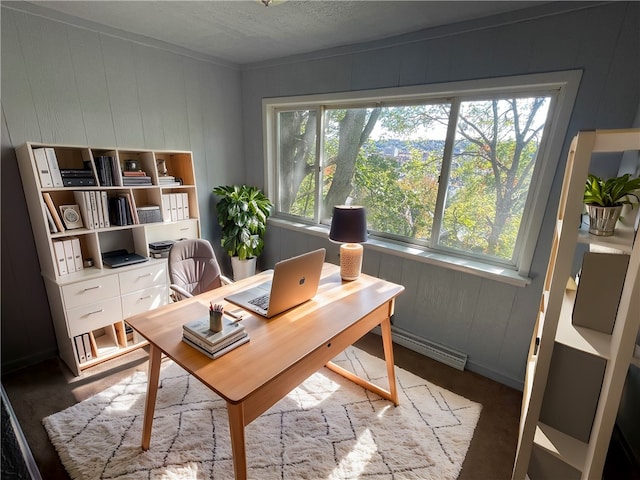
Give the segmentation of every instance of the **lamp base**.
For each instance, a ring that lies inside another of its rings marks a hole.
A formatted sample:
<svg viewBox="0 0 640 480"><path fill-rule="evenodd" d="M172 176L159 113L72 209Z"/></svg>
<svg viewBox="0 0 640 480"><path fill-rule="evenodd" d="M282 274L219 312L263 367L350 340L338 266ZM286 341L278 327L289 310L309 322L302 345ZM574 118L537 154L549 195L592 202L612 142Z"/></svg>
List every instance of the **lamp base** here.
<svg viewBox="0 0 640 480"><path fill-rule="evenodd" d="M340 271L342 279L348 281L356 280L360 276L363 256L363 247L359 244L349 243L340 245Z"/></svg>

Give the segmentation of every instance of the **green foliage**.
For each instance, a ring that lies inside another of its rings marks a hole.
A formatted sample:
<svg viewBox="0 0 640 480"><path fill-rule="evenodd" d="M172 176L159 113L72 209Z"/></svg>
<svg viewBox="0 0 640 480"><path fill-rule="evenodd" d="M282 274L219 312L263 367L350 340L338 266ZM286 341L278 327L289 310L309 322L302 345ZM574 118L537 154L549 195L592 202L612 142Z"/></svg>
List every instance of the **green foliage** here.
<svg viewBox="0 0 640 480"><path fill-rule="evenodd" d="M238 256L242 260L260 255L264 247L263 238L266 230L267 220L273 206L272 202L257 187L232 185L230 186L219 186L213 189L213 193L221 197L216 206L218 217L218 222L222 229L221 245L230 256Z"/></svg>
<svg viewBox="0 0 640 480"><path fill-rule="evenodd" d="M585 186L584 199L584 203L593 205L604 206L617 206L625 204L631 204L634 202L628 197L635 197L638 201L640 198L634 191L640 189L640 178L631 178L631 174L626 174L619 177L611 178L605 180L593 174L589 174Z"/></svg>

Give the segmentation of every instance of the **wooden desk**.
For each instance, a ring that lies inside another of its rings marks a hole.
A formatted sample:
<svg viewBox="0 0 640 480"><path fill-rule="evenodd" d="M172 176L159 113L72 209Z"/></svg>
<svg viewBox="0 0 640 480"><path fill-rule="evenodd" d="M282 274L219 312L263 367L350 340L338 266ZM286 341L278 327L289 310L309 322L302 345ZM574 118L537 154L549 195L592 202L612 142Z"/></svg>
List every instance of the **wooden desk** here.
<svg viewBox="0 0 640 480"><path fill-rule="evenodd" d="M395 298L405 290L402 286L365 275L352 282L342 282L337 265L325 264L317 295L311 301L270 319L248 314L242 321L250 335L250 341L213 361L182 341L182 325L189 320L207 314L209 302L220 303L231 309L235 308L222 299L226 294L264 281L269 274L258 275L195 297L126 319L127 323L150 342L149 375L142 436L142 450L149 450L162 354L170 358L212 390L227 402L235 475L238 480L245 479L247 474L244 427L254 420L323 366L325 366L398 405L391 334L390 318L393 313ZM389 384L387 391L329 362L377 325L381 326L383 344Z"/></svg>

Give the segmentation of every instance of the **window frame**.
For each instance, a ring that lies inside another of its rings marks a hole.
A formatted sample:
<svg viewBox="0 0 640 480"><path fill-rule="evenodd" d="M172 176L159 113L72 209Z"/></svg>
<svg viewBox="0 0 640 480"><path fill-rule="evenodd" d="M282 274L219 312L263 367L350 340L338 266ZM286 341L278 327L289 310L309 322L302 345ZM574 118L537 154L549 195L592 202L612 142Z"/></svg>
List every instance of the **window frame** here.
<svg viewBox="0 0 640 480"><path fill-rule="evenodd" d="M470 255L442 246L432 247L437 240L433 234L429 242L412 242L395 238L391 235L377 237L374 232L369 243L390 251L402 252L437 260L458 269L464 264L475 273L492 272L491 276L505 276L511 284L514 278L520 278L523 285L529 282L530 269L547 205L547 201L559 162L582 73L581 69L566 71L403 87L286 97L265 98L262 103L265 164L265 192L274 202L276 207L272 217L274 221L317 231L318 227L329 227L318 218L321 192L321 153L323 149L324 107L339 108L368 107L389 104L414 104L450 98L457 99L457 107L465 100L505 98L520 94L548 92L551 96L550 115L540 145L519 232L514 249L513 261L502 262ZM277 115L282 111L302 110L316 110L316 155L317 165L315 182L316 205L313 221L279 211L279 141ZM439 188L439 195L443 195L447 188ZM451 122L449 129L455 129L455 122Z"/></svg>

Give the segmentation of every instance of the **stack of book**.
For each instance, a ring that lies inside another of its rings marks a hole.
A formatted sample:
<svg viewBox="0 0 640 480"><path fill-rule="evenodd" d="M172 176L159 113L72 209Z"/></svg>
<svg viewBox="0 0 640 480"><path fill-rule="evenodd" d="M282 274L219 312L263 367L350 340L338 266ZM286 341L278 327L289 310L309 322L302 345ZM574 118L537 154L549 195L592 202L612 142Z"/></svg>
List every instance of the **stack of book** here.
<svg viewBox="0 0 640 480"><path fill-rule="evenodd" d="M209 329L209 316L207 315L183 325L183 341L209 357L215 359L221 356L239 346L249 341L249 336L243 325L228 318L224 315L222 316L223 328L220 332L214 332Z"/></svg>
<svg viewBox="0 0 640 480"><path fill-rule="evenodd" d="M146 172L139 170L141 171L122 171L122 178L123 186L131 186L152 185L151 177L146 174Z"/></svg>
<svg viewBox="0 0 640 480"><path fill-rule="evenodd" d="M159 176L158 178L158 182L160 186L180 186L181 182L173 176L167 175L163 175L165 176Z"/></svg>

